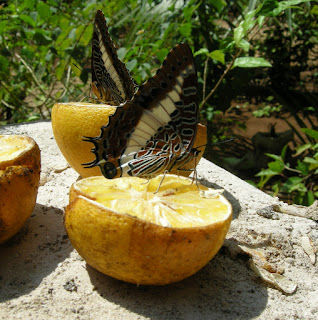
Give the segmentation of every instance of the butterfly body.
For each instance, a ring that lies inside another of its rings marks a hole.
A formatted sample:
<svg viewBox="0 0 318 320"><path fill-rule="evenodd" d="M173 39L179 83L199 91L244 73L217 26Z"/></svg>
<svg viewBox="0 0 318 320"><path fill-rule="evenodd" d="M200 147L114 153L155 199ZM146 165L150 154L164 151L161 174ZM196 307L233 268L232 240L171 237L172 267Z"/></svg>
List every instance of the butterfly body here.
<svg viewBox="0 0 318 320"><path fill-rule="evenodd" d="M98 165L106 178L115 178L128 175L146 178L151 178L165 172L169 172L173 168L180 168L195 157L198 152L193 146L197 128L198 120L197 87L197 78L191 50L187 44L179 44L169 53L162 66L155 75L139 88L133 99L117 107L116 112L110 117L108 125L102 127L100 136L94 138L86 137L86 141L92 142L95 146L92 150L96 158L93 162L85 164L89 167Z"/></svg>
<svg viewBox="0 0 318 320"><path fill-rule="evenodd" d="M104 15L102 11L98 10L95 17L92 44L92 91L101 102L106 102L118 105L121 103L131 99L134 93L134 84L125 65L118 57L116 47L110 36Z"/></svg>

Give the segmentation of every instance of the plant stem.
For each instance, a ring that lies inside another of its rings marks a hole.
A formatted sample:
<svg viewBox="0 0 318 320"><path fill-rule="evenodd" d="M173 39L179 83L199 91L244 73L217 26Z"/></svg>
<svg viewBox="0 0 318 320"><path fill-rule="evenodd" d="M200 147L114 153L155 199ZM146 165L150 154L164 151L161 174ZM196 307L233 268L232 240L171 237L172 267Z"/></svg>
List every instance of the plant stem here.
<svg viewBox="0 0 318 320"><path fill-rule="evenodd" d="M202 110L207 101L214 93L225 77L231 69L234 64L235 61L237 57L241 54L242 50L243 49L238 49L236 53L235 54L233 59L224 72L217 83L207 96L202 102L200 108L200 110Z"/></svg>

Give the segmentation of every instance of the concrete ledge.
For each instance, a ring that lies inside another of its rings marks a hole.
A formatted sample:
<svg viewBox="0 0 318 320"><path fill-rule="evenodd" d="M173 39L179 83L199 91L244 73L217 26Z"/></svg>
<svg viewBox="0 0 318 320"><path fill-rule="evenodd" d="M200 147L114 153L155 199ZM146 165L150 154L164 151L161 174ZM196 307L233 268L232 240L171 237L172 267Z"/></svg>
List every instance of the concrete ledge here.
<svg viewBox="0 0 318 320"><path fill-rule="evenodd" d="M305 217L317 214L318 208L313 206L310 212L303 208L294 209L287 206L282 210L277 210L280 204L278 200L267 195L203 158L198 167L198 174L203 183L218 188L225 188L224 194L233 205L234 215L230 231L224 246L213 260L204 268L193 276L178 283L162 287L140 287L118 281L104 275L87 265L72 247L67 237L63 224L63 211L68 202L68 191L71 184L78 178L78 174L68 166L55 143L50 121L1 127L0 134L26 134L35 139L41 149L42 163L41 184L34 212L23 229L11 240L0 247L0 300L1 318L9 319L185 319L316 319L318 312L318 265L314 251L318 246L318 222ZM266 269L275 275L283 274L271 283L271 275ZM278 212L286 210L289 214ZM263 281L258 275L263 274Z"/></svg>

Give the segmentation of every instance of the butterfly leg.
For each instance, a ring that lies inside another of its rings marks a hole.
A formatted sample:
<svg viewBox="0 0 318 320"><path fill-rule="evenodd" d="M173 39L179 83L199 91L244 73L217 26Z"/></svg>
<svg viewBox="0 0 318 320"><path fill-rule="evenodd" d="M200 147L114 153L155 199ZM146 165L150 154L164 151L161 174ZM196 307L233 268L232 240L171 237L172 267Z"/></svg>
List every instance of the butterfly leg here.
<svg viewBox="0 0 318 320"><path fill-rule="evenodd" d="M164 179L166 174L167 174L168 170L165 170L161 180L157 189L154 193L154 194L158 193L159 190L162 183Z"/></svg>
<svg viewBox="0 0 318 320"><path fill-rule="evenodd" d="M141 185L148 184L149 184L149 183L151 179L149 177L146 182L141 183Z"/></svg>

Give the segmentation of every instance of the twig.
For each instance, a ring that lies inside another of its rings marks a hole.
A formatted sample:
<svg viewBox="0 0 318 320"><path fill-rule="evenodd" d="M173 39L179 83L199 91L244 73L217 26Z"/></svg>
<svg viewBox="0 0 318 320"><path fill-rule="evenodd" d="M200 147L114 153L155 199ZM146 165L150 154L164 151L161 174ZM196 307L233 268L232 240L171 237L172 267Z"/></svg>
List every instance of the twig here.
<svg viewBox="0 0 318 320"><path fill-rule="evenodd" d="M45 95L45 91L43 90L41 85L36 76L31 68L26 62L19 54L15 53L14 54L24 65L31 74L34 80L38 86L41 92Z"/></svg>
<svg viewBox="0 0 318 320"><path fill-rule="evenodd" d="M208 100L214 93L225 77L231 69L233 67L234 63L238 56L242 53L243 49L241 48L237 50L233 58L233 59L226 69L217 83L207 96L202 102L200 108L201 111ZM260 30L260 28L258 28L258 30L250 37L249 41L251 41ZM253 30L259 25L256 23L255 23L251 30L247 33L250 34L254 31ZM204 82L203 87L205 91L206 82L206 78L204 78ZM266 25L267 21L268 21L269 17L267 17L263 25ZM205 96L205 92L204 90L203 97Z"/></svg>
<svg viewBox="0 0 318 320"><path fill-rule="evenodd" d="M68 66L67 76L66 78L66 82L64 86L65 87L64 91L61 96L60 99L64 97L63 96L67 93L68 89L68 84L70 79L71 67L72 66Z"/></svg>
<svg viewBox="0 0 318 320"><path fill-rule="evenodd" d="M217 83L207 96L202 102L200 108L200 110L202 110L207 101L214 93L220 84L223 80L234 64L235 61L237 57L241 54L242 50L243 49L239 49L234 56L233 60L231 62L226 69Z"/></svg>
<svg viewBox="0 0 318 320"><path fill-rule="evenodd" d="M206 99L205 98L206 84L207 73L208 65L209 58L208 56L205 62L204 70L203 81L203 96L202 100Z"/></svg>

